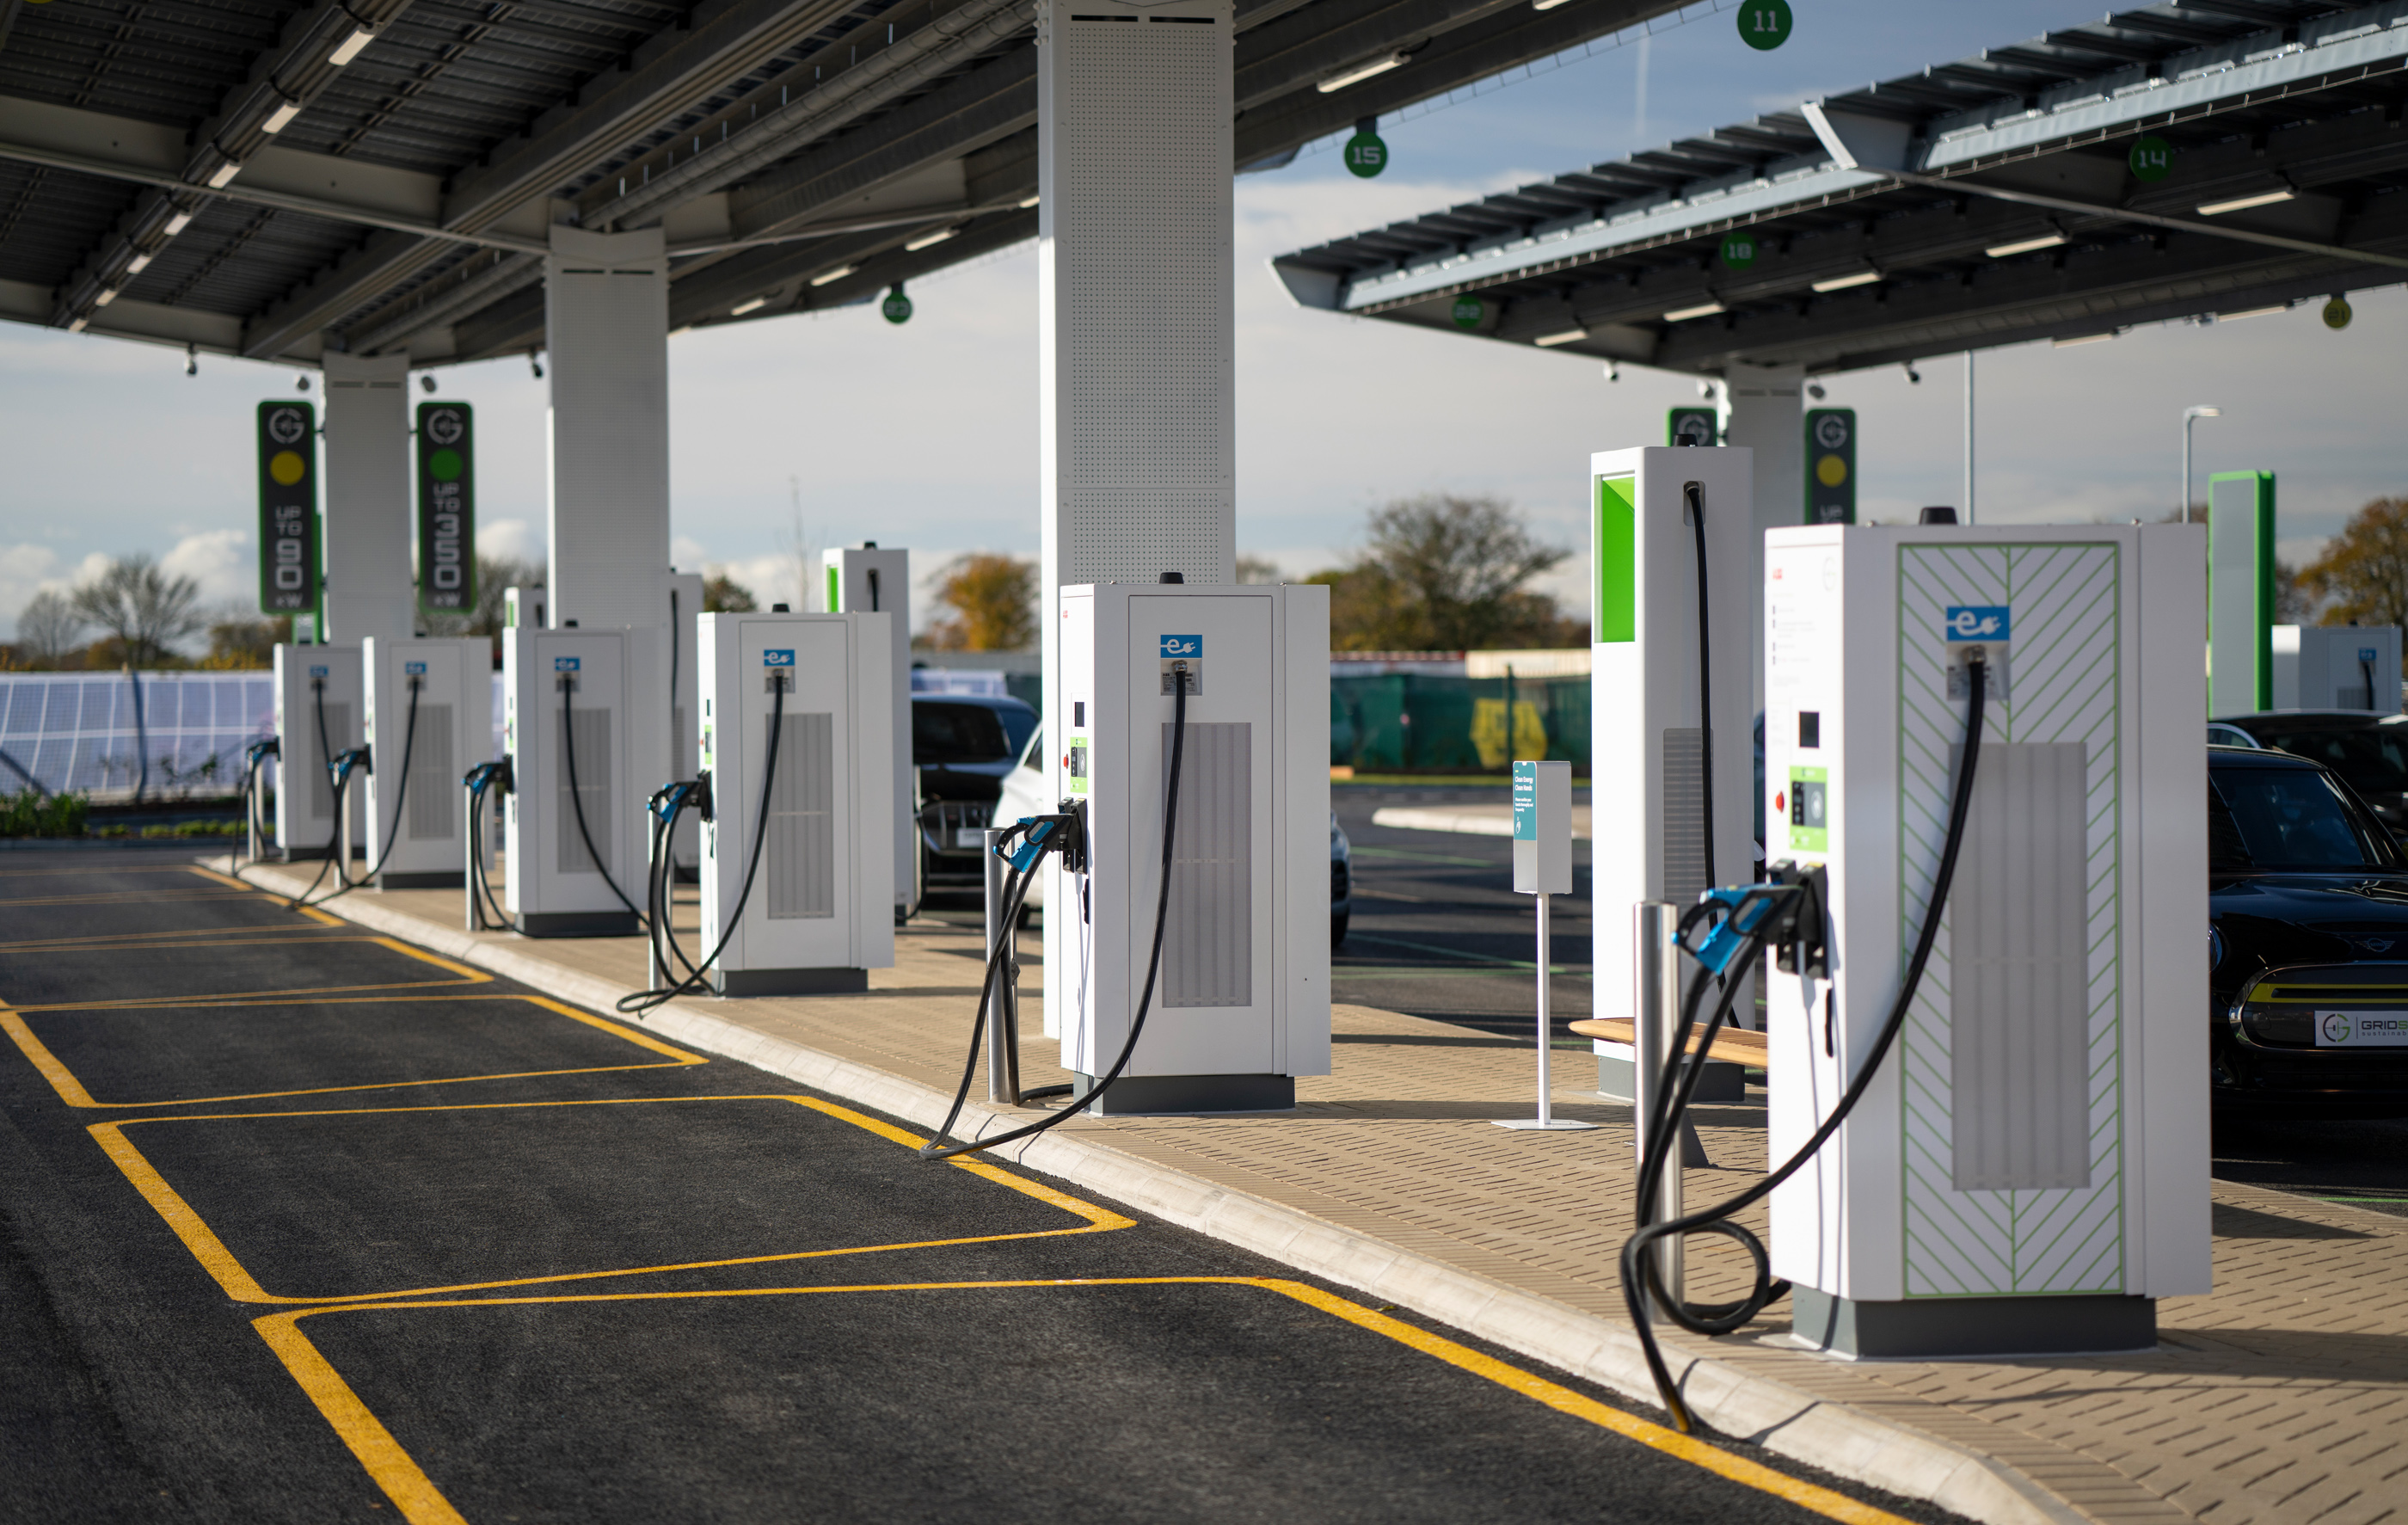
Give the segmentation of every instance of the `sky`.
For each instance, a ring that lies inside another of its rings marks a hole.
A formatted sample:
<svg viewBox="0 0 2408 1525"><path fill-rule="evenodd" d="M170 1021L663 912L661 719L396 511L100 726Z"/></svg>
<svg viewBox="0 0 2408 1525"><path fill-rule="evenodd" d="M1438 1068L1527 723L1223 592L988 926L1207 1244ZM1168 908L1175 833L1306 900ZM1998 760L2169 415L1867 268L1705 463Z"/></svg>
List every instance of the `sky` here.
<svg viewBox="0 0 2408 1525"><path fill-rule="evenodd" d="M1464 98L1383 122L1393 167L1368 182L1344 172L1331 140L1236 185L1238 545L1297 576L1338 563L1359 540L1367 510L1422 493L1495 494L1514 502L1541 536L1575 553L1546 583L1576 609L1586 577L1579 507L1591 452L1661 439L1664 409L1697 401L1695 380L1627 366L1611 384L1594 361L1295 308L1267 267L1274 255L2096 17L2077 0L1794 0L1796 33L1782 50L1756 53L1739 41L1728 0L1707 3ZM866 307L687 332L670 340L672 556L681 568L724 568L767 601L795 596L796 543L909 545L918 578L966 550L1038 550L1036 255L1026 246L912 285L915 316L898 327ZM2396 288L2355 295L2356 322L2333 334L2310 307L2238 323L2147 328L2078 349L2016 346L1979 357L1978 508L1984 522L2084 522L2163 514L2179 496L2181 412L2194 403L2224 410L2197 426L2196 472L2263 468L2278 473L2281 554L2304 560L2367 499L2408 491L2408 439L2399 425L2400 354L2408 353L2408 296ZM207 356L188 379L180 351L0 324L0 436L13 468L0 495L0 628L40 586L69 584L112 556L146 551L198 581L212 604L255 596L252 406L296 394L294 370ZM1963 364L1953 354L1921 362L1919 385L1895 366L1825 378L1828 404L1859 410L1860 516L1893 519L1961 497ZM543 554L545 388L523 358L434 370L439 393L479 408L480 548L522 556Z"/></svg>

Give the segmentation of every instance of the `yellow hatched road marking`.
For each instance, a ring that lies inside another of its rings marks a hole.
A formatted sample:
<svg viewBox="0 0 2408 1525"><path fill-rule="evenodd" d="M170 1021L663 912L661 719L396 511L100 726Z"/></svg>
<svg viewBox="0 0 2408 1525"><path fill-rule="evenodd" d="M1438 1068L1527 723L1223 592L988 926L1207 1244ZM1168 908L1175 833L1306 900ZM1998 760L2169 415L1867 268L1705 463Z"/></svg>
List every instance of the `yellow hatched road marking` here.
<svg viewBox="0 0 2408 1525"><path fill-rule="evenodd" d="M366 1300L409 1298L511 1287L536 1286L886 1252L1080 1235L1133 1228L1137 1221L1110 1209L1091 1204L983 1160L955 1159L948 1164L1081 1217L1085 1227L790 1252L374 1292L308 1297L273 1294L262 1287L201 1217L123 1133L129 1127L163 1123L305 1117L388 1115L436 1113L774 1100L797 1104L915 1148L924 1140L840 1105L807 1096L764 1094L707 1097L650 1098L206 1115L90 1124L87 1130L229 1297L239 1302L288 1304L351 1303Z"/></svg>
<svg viewBox="0 0 2408 1525"><path fill-rule="evenodd" d="M14 1010L26 1013L92 1010L117 1010L258 1002L366 991L410 990L492 983L496 976L383 935L325 941L357 941L384 947L460 976L451 981L394 982L186 996L131 998L105 1000L17 1005Z"/></svg>
<svg viewBox="0 0 2408 1525"><path fill-rule="evenodd" d="M1374 1332L1571 1417L1844 1525L1910 1525L1902 1518L1631 1415L1455 1342L1304 1283L1285 1278L1229 1276L1165 1276L939 1282L686 1291L603 1293L391 1302L351 1302L262 1316L252 1323L342 1440L411 1525L465 1525L465 1519L297 1328L298 1319L334 1313L847 1294L1182 1285L1251 1287L1277 1293Z"/></svg>
<svg viewBox="0 0 2408 1525"><path fill-rule="evenodd" d="M569 1007L549 998L527 994L497 993L406 998L360 998L392 1003L408 1000L414 1004L477 1001L518 1001L551 1011L667 1057L667 1063L593 1066L556 1070L477 1074L203 1097L114 1102L97 1101L64 1064L36 1035L16 1010L0 1003L0 1032L6 1032L70 1108L127 1111L515 1079L635 1071L706 1064L707 1057L676 1048L650 1034ZM244 1003L250 1005L319 1004L290 1000ZM200 1002L202 1010L231 1009L223 1002ZM322 1004L354 1003L339 1000Z"/></svg>

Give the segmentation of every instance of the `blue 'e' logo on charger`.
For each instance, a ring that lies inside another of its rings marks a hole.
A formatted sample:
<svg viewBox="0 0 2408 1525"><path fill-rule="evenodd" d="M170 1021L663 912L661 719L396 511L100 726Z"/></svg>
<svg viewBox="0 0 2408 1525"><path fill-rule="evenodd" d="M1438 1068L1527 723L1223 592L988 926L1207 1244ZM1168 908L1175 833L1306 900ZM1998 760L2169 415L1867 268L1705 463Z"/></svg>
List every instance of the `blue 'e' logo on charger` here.
<svg viewBox="0 0 2408 1525"><path fill-rule="evenodd" d="M403 669L406 676L423 676L427 670L425 662L421 661L409 661L404 663Z"/></svg>
<svg viewBox="0 0 2408 1525"><path fill-rule="evenodd" d="M2005 641L2011 640L2011 616L2009 606L1948 606L1944 612L1943 628L1947 641Z"/></svg>
<svg viewBox="0 0 2408 1525"><path fill-rule="evenodd" d="M1201 658L1201 635L1163 635L1161 639L1160 656L1165 659L1186 657Z"/></svg>
<svg viewBox="0 0 2408 1525"><path fill-rule="evenodd" d="M322 678L330 675L330 667L323 665L313 665L308 668L308 675L314 678Z"/></svg>
<svg viewBox="0 0 2408 1525"><path fill-rule="evenodd" d="M764 667L768 668L792 668L795 664L794 651L790 649L768 649L764 652Z"/></svg>
<svg viewBox="0 0 2408 1525"><path fill-rule="evenodd" d="M572 672L580 670L580 658L576 656L555 656L554 670L560 672Z"/></svg>

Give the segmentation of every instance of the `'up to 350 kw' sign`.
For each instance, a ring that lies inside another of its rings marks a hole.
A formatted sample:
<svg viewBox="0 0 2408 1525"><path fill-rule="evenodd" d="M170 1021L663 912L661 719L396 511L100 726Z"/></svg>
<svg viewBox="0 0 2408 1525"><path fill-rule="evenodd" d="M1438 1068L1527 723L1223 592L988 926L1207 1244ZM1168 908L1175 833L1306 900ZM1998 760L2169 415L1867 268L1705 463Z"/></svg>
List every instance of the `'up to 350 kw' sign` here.
<svg viewBox="0 0 2408 1525"><path fill-rule="evenodd" d="M313 613L318 604L316 437L313 408L304 402L262 402L257 409L261 556L260 608L264 614Z"/></svg>
<svg viewBox="0 0 2408 1525"><path fill-rule="evenodd" d="M473 425L471 407L459 403L421 403L417 412L416 449L418 498L420 608L427 612L466 612L473 610L477 599L473 476Z"/></svg>

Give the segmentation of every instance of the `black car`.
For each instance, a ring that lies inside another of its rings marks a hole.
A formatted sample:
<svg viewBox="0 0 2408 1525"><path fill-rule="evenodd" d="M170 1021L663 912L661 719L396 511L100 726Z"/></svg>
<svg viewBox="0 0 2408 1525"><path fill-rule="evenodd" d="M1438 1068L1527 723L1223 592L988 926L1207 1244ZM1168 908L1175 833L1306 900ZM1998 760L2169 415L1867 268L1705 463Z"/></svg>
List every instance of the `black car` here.
<svg viewBox="0 0 2408 1525"><path fill-rule="evenodd" d="M2218 1112L2285 1112L2328 1118L2408 1115L2408 857L2363 800L2333 770L2283 752L2212 746L2209 750L2209 850L2212 975L2211 1093Z"/></svg>
<svg viewBox="0 0 2408 1525"><path fill-rule="evenodd" d="M980 890L983 887L982 833L990 822L1004 776L1010 772L1038 724L1037 712L1023 700L1007 697L925 695L912 698L912 740L924 889L931 891Z"/></svg>
<svg viewBox="0 0 2408 1525"><path fill-rule="evenodd" d="M2408 838L2408 715L2346 711L2278 711L2222 717L2211 725L2228 725L2245 732L2261 746L2275 748L2322 763L2339 774L2397 838Z"/></svg>

